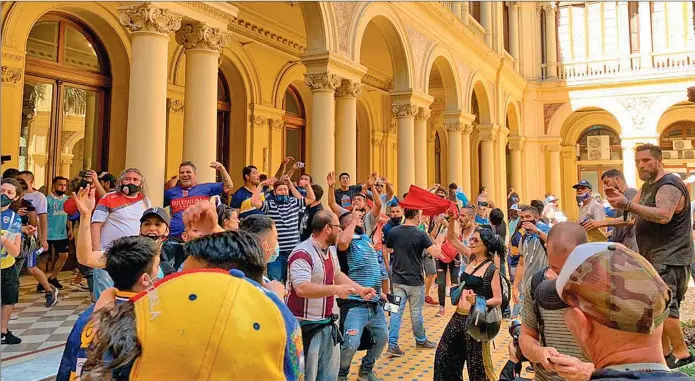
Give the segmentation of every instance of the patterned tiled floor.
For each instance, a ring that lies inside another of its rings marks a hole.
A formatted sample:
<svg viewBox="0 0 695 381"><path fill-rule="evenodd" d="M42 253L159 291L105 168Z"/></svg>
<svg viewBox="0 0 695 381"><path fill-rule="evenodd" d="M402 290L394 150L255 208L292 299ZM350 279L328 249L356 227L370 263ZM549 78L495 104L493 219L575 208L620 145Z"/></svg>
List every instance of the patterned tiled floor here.
<svg viewBox="0 0 695 381"><path fill-rule="evenodd" d="M63 346L71 329L81 312L85 310L89 304L89 293L71 290L69 284L74 275L70 272L64 272L59 277L60 282L64 285L64 289L59 291L59 303L51 308L46 308L44 294L36 292L36 281L30 276L22 276L20 282L20 296L19 301L16 305L9 324L9 330L22 339L22 343L17 345L1 345L0 349L2 361L16 359L54 348Z"/></svg>
<svg viewBox="0 0 695 381"><path fill-rule="evenodd" d="M88 293L71 290L67 286L74 275L68 271L58 278L65 286L59 296L59 303L51 308L46 308L43 294L35 293L36 282L31 276L23 276L21 280L20 303L16 305L15 311L9 325L10 330L24 340L20 345L1 345L2 361L19 360L52 349L59 348L63 346L72 327L79 314L86 309L90 302ZM408 310L402 321L401 334L399 343L406 356L398 358L394 358L384 355L378 361L375 369L378 375L387 381L394 380L431 380L433 376L433 367L435 350L416 350ZM439 307L427 305L424 308L426 332L431 341L438 342L455 308L449 306L446 317L435 317ZM495 340L492 352L497 375L507 360L507 346L510 339L506 322ZM350 378L356 380L361 358L367 352L358 352L353 361Z"/></svg>

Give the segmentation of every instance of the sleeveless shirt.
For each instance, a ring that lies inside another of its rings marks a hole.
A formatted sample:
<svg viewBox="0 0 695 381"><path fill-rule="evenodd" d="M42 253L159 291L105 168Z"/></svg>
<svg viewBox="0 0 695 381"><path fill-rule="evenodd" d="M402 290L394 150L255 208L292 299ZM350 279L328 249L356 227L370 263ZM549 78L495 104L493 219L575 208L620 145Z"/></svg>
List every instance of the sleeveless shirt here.
<svg viewBox="0 0 695 381"><path fill-rule="evenodd" d="M667 224L661 224L648 221L640 216L636 216L635 227L635 233L640 254L653 264L658 265L687 266L691 264L695 253L693 248L690 202L689 192L684 183L677 174L670 173L653 183L643 183L639 204L651 207L656 207L656 194L663 185L671 185L677 188L685 198L684 210L674 212L673 216Z"/></svg>

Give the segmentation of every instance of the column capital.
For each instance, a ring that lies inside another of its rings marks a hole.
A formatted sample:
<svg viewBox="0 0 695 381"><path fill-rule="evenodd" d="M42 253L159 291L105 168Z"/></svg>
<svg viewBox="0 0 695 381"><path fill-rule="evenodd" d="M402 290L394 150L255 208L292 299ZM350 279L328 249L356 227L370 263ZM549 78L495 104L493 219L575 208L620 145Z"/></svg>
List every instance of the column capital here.
<svg viewBox="0 0 695 381"><path fill-rule="evenodd" d="M71 164L73 160L74 156L73 154L62 153L61 156L61 163L64 164Z"/></svg>
<svg viewBox="0 0 695 381"><path fill-rule="evenodd" d="M574 146L563 145L561 148L561 156L563 159L576 158L576 147Z"/></svg>
<svg viewBox="0 0 695 381"><path fill-rule="evenodd" d="M392 105L392 111L395 117L400 118L414 117L418 112L418 107L413 104L402 104L398 105Z"/></svg>
<svg viewBox="0 0 695 381"><path fill-rule="evenodd" d="M551 15L555 13L557 7L555 3L553 2L546 2L548 3L543 3L540 5L543 11L547 14L551 14Z"/></svg>
<svg viewBox="0 0 695 381"><path fill-rule="evenodd" d="M268 118L258 115L251 115L250 120L251 123L253 127L259 128L263 127L266 123L268 119Z"/></svg>
<svg viewBox="0 0 695 381"><path fill-rule="evenodd" d="M379 148L382 148L384 143L384 138L382 137L381 137L376 136L372 137L372 145Z"/></svg>
<svg viewBox="0 0 695 381"><path fill-rule="evenodd" d="M167 98L167 104L166 102L167 110L168 110L175 113L183 113L184 111L184 103L182 100Z"/></svg>
<svg viewBox="0 0 695 381"><path fill-rule="evenodd" d="M336 98L345 97L358 98L361 94L362 89L361 88L361 83L353 81L347 80L343 80L340 86L336 89L335 96Z"/></svg>
<svg viewBox="0 0 695 381"><path fill-rule="evenodd" d="M521 5L519 1L505 1L505 3L511 12L512 11L517 11L519 10Z"/></svg>
<svg viewBox="0 0 695 381"><path fill-rule="evenodd" d="M513 151L523 151L526 139L522 136L512 136L508 138L508 145L510 150Z"/></svg>
<svg viewBox="0 0 695 381"><path fill-rule="evenodd" d="M160 8L149 2L146 2L139 5L130 5L119 9L119 20L131 33L140 32L152 32L166 35L170 33L178 30L181 26L182 15L172 12L167 9Z"/></svg>
<svg viewBox="0 0 695 381"><path fill-rule="evenodd" d="M547 144L543 145L543 149L544 151L553 152L560 152L562 147L560 144L556 143L550 143L552 144Z"/></svg>
<svg viewBox="0 0 695 381"><path fill-rule="evenodd" d="M464 128L462 130L462 135L468 136L471 135L474 130L474 126L470 123L466 123L468 124L464 124Z"/></svg>
<svg viewBox="0 0 695 381"><path fill-rule="evenodd" d="M6 66L1 66L1 83L8 83L17 84L21 80L23 72L22 68L13 68Z"/></svg>
<svg viewBox="0 0 695 381"><path fill-rule="evenodd" d="M327 72L321 73L311 73L305 74L305 84L313 91L335 91L339 87L341 83L341 79L337 75Z"/></svg>
<svg viewBox="0 0 695 381"><path fill-rule="evenodd" d="M206 49L221 53L224 47L229 42L230 34L217 28L211 27L203 23L199 23L197 24L185 24L175 33L176 41L186 49Z"/></svg>
<svg viewBox="0 0 695 381"><path fill-rule="evenodd" d="M478 128L477 128L480 139L483 142L494 142L497 137L497 133L500 127L494 124L490 124L488 125L478 125Z"/></svg>
<svg viewBox="0 0 695 381"><path fill-rule="evenodd" d="M450 133L459 132L459 133L463 131L465 125L462 123L458 121L452 121L448 122L444 122L444 129L448 132Z"/></svg>
<svg viewBox="0 0 695 381"><path fill-rule="evenodd" d="M415 114L415 119L418 120L427 120L431 117L432 111L428 108L423 107L419 107L416 116Z"/></svg>
<svg viewBox="0 0 695 381"><path fill-rule="evenodd" d="M284 120L282 119L270 119L268 120L271 130L279 130L283 128L284 124Z"/></svg>

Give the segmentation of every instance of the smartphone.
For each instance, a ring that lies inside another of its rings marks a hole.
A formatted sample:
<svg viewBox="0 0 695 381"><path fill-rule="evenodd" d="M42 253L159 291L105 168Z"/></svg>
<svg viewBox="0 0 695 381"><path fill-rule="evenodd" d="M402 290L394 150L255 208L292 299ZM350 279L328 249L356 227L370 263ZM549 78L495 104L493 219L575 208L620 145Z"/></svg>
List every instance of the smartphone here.
<svg viewBox="0 0 695 381"><path fill-rule="evenodd" d="M86 171L82 170L84 171L80 171L78 176L84 178L88 176L89 172L90 171Z"/></svg>
<svg viewBox="0 0 695 381"><path fill-rule="evenodd" d="M400 307L399 305L394 304L390 303L386 303L384 306L384 311L386 311L392 313L399 313Z"/></svg>
<svg viewBox="0 0 695 381"><path fill-rule="evenodd" d="M299 168L303 168L305 167L305 163L301 162L297 162L297 167Z"/></svg>

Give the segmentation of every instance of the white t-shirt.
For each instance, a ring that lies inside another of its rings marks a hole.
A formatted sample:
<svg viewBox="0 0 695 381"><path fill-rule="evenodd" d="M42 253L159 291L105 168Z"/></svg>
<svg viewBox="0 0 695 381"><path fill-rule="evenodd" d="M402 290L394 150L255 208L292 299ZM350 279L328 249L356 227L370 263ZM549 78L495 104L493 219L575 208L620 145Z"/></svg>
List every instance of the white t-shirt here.
<svg viewBox="0 0 695 381"><path fill-rule="evenodd" d="M92 217L92 223L99 222L103 223L101 230L101 249L105 250L112 241L123 237L139 235L140 227L140 219L150 203L140 192L135 198L129 198L121 193L113 192L102 197L97 205Z"/></svg>
<svg viewBox="0 0 695 381"><path fill-rule="evenodd" d="M24 193L23 199L31 202L33 207L36 209L37 215L47 214L47 200L45 195L38 191L35 191L31 193Z"/></svg>

